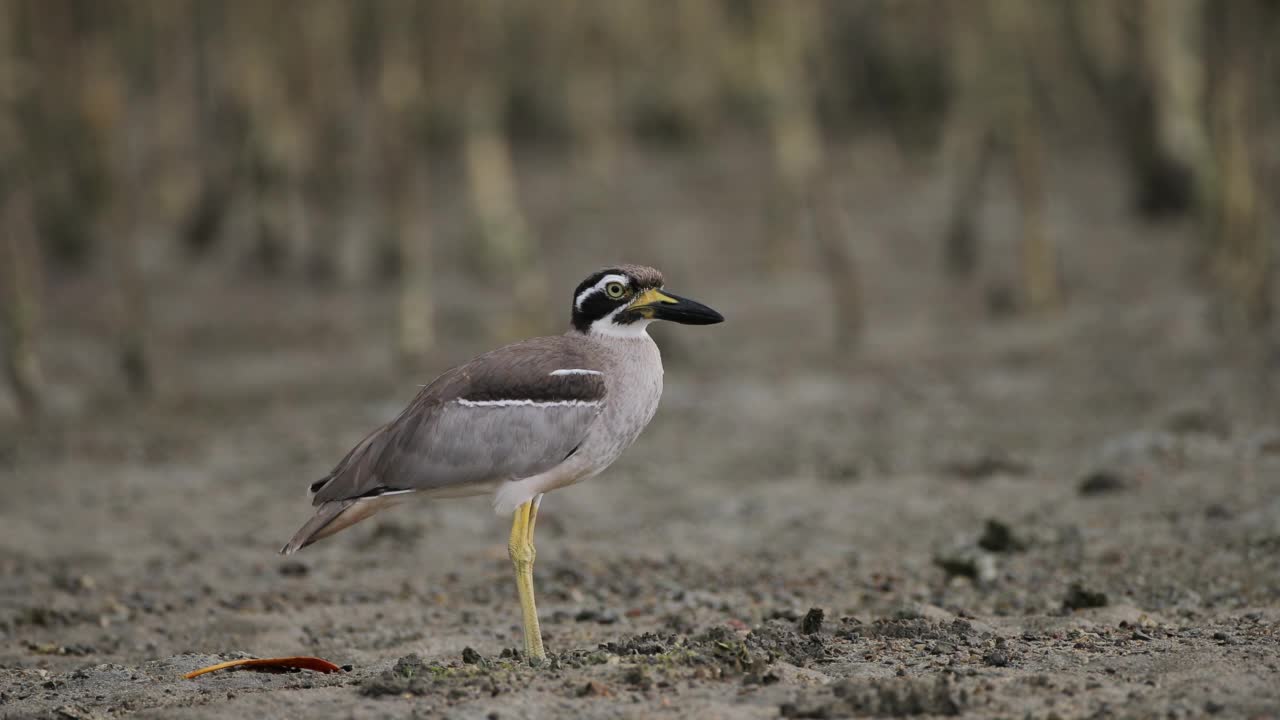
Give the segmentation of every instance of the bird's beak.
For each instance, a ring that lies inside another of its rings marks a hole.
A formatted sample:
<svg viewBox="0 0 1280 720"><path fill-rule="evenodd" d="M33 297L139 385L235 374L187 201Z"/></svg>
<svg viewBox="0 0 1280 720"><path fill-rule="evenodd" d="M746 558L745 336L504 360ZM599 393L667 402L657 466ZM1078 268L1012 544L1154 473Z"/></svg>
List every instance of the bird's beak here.
<svg viewBox="0 0 1280 720"><path fill-rule="evenodd" d="M650 319L667 320L683 324L696 325L706 325L719 323L725 320L720 313L707 306L693 300L679 296L664 290L648 289L639 295L628 307L628 311Z"/></svg>

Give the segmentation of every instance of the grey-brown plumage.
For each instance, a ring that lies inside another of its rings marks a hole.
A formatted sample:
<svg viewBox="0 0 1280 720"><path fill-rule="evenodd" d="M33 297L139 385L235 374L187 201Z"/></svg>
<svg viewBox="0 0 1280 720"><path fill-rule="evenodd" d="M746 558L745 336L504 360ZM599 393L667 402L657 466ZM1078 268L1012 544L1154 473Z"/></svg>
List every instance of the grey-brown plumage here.
<svg viewBox="0 0 1280 720"><path fill-rule="evenodd" d="M564 335L528 340L491 351L445 373L421 390L401 415L373 431L352 449L326 477L310 485L316 513L281 551L289 554L409 496L448 497L493 493L495 509L504 514L544 492L585 479L604 469L633 441L652 417L662 390L662 366L657 347L644 329L654 319L669 319L694 325L720 321L720 316L705 306L661 291L662 275L643 266L617 266L589 276L574 294L573 329Z"/></svg>

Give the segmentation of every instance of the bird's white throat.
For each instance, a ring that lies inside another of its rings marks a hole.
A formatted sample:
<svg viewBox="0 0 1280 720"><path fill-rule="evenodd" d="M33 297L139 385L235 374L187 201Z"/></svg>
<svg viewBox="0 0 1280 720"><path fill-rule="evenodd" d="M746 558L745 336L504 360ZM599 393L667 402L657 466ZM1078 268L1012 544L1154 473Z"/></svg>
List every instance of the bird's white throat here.
<svg viewBox="0 0 1280 720"><path fill-rule="evenodd" d="M589 326L588 335L621 338L638 338L647 337L647 326L654 320L646 318L640 318L629 324L618 324L614 322L615 316L627 307L623 307L594 322Z"/></svg>

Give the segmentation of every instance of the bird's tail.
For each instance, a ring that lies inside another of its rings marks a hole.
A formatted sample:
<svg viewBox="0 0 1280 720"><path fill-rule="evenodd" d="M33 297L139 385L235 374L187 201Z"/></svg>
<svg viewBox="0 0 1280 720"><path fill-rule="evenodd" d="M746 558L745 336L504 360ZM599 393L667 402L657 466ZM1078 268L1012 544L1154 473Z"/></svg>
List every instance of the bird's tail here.
<svg viewBox="0 0 1280 720"><path fill-rule="evenodd" d="M382 510L400 503L416 493L412 490L381 491L378 495L322 502L318 507L312 518L306 522L279 552L284 555L289 555L315 542L338 532Z"/></svg>
<svg viewBox="0 0 1280 720"><path fill-rule="evenodd" d="M341 500L322 503L311 518L296 532L292 538L279 552L284 555L289 555L362 519L368 515L357 512L347 512L360 503L358 500Z"/></svg>

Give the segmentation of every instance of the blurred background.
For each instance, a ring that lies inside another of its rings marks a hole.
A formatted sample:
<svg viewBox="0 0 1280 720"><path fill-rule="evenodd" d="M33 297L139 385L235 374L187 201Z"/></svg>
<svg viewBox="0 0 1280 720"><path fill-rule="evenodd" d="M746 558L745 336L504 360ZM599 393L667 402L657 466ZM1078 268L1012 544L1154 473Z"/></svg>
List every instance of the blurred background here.
<svg viewBox="0 0 1280 720"><path fill-rule="evenodd" d="M0 20L0 224L3 230L4 417L54 410L89 412L104 397L186 391L183 345L198 341L202 322L248 327L296 303L378 308L358 339L419 367L465 335L495 342L563 328L567 291L593 267L617 261L652 261L695 296L708 282L760 287L792 273L809 274L829 292L794 316L791 331L819 329L832 353L849 353L886 318L885 309L946 285L976 285L990 314L1032 313L1048 324L1089 288L1085 276L1135 242L1159 243L1190 289L1212 294L1215 327L1266 333L1275 296L1274 178L1280 159L1277 4L1268 0L985 0L971 3L906 0L789 3L766 0L500 2L102 2L4 0ZM1102 194L1117 196L1142 236L1088 243L1084 204ZM918 273L899 294L868 293L892 257ZM888 232L863 216L899 215Z"/></svg>
<svg viewBox="0 0 1280 720"><path fill-rule="evenodd" d="M1018 673L1059 672L1071 646L1018 649L1081 603L1130 606L1195 625L1205 652L1178 665L1202 674L1169 681L1157 655L1132 655L1118 676L1080 670L1132 703L1164 702L1165 687L1220 687L1223 703L1249 697L1223 677L1264 664L1219 657L1214 633L1246 637L1240 614L1280 598L1280 356L1275 325L1280 156L1280 5L1272 0L461 0L0 0L0 667L71 671L87 662L162 663L157 678L211 659L183 652L323 653L372 673L408 652L448 659L469 645L489 657L520 642L503 533L484 498L398 507L285 561L272 554L309 515L304 489L443 370L504 342L568 329L572 288L594 269L623 261L658 266L671 289L720 309L728 321L710 328L654 326L667 368L664 402L647 433L601 478L547 498L539 522L539 598L550 648L593 647L631 632L681 632L800 616L813 605L875 623L916 602L1004 625ZM871 639L829 649L856 671L928 672L941 656L911 649L873 664ZM1004 716L1046 715L1060 692L1032 681L1009 686ZM209 703L190 682L140 703ZM1137 704L1120 715L1165 716L1162 706ZM44 677L8 676L45 698ZM114 692L82 686L86 704Z"/></svg>

